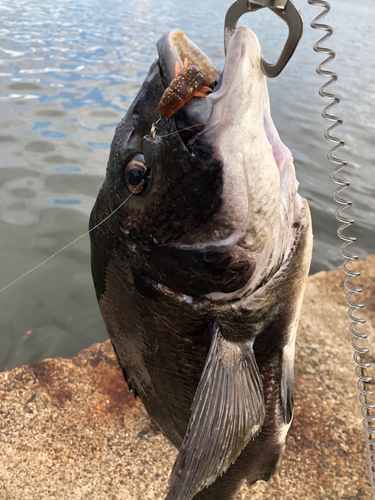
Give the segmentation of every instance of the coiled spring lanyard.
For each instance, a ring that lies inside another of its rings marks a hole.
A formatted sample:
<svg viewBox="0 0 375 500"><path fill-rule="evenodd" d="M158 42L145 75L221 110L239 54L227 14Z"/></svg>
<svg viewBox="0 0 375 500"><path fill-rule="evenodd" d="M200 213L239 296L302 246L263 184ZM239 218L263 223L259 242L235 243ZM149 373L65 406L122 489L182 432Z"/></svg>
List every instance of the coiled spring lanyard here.
<svg viewBox="0 0 375 500"><path fill-rule="evenodd" d="M365 318L359 318L354 315L355 311L362 308L364 304L352 301L353 295L361 293L363 289L353 286L350 282L354 277L358 277L361 273L350 270L347 266L358 259L358 255L351 254L347 249L349 245L356 241L355 237L349 236L343 231L354 223L354 219L349 219L343 215L343 210L352 205L351 201L340 196L341 191L350 186L349 182L338 177L338 173L347 166L347 162L333 155L345 144L343 140L330 134L334 129L343 123L342 119L327 112L340 102L339 96L325 91L328 87L339 79L336 73L322 68L334 59L336 54L333 50L320 46L331 37L333 30L331 26L319 23L328 13L331 8L327 1L319 0L308 0L309 4L323 7L323 11L312 21L311 26L315 29L327 32L314 46L315 51L329 56L317 67L317 74L329 77L328 81L319 89L320 96L333 101L322 111L322 116L333 123L326 131L324 135L327 140L336 144L328 153L328 158L335 166L331 176L332 181L340 186L333 193L334 200L340 205L335 213L337 219L341 224L337 232L342 242L340 252L344 260L342 268L346 275L344 285L347 291L346 300L349 307L348 315L351 322L350 329L353 336L352 344L354 351L354 360L356 364L356 373L358 380L359 397L363 419L363 423L370 474L371 490L371 499L375 500L375 437L375 404L369 399L375 392L367 388L373 378L364 372L372 366L362 358L369 353L369 348L358 346L358 341L366 339L367 335L356 331L357 326L365 323Z"/></svg>
<svg viewBox="0 0 375 500"><path fill-rule="evenodd" d="M366 370L372 366L362 358L369 353L368 348L359 346L357 341L366 339L367 335L356 331L357 325L366 323L364 318L359 318L354 315L355 311L363 307L363 304L352 301L353 295L361 293L362 289L353 286L350 282L354 277L358 277L361 273L350 270L347 266L358 259L357 255L352 254L346 249L350 244L356 241L355 237L349 236L342 231L354 224L354 220L346 218L343 214L344 209L352 205L351 201L339 196L342 190L350 186L349 182L338 177L338 173L347 166L347 162L333 155L345 144L343 140L332 135L332 131L343 123L342 119L327 112L341 101L339 97L326 91L327 87L337 81L337 74L323 68L335 58L335 52L320 45L330 38L333 32L332 27L319 23L330 11L330 4L323 0L307 0L310 5L320 6L324 9L311 23L312 28L327 32L314 46L315 51L329 56L323 62L319 64L316 70L319 75L327 76L329 80L319 89L320 96L333 102L324 108L322 115L325 119L333 123L326 131L324 135L327 140L336 144L328 153L328 158L335 166L330 178L339 186L333 194L333 199L341 206L335 211L336 218L341 224L337 232L343 243L339 251L344 259L342 268L346 275L344 283L347 292L346 301L349 307L348 315L351 322L350 329L353 336L354 360L356 364L356 374L358 378L359 399L361 406L370 473L372 500L375 500L375 404L368 399L375 393L367 388L373 377L366 375ZM228 10L225 21L224 40L225 53L230 38L235 30L239 19L243 14L267 7L274 12L288 24L289 32L287 41L278 60L275 64L268 64L262 57L261 66L264 74L269 77L276 77L283 69L293 54L302 35L303 24L301 15L291 0L237 0Z"/></svg>

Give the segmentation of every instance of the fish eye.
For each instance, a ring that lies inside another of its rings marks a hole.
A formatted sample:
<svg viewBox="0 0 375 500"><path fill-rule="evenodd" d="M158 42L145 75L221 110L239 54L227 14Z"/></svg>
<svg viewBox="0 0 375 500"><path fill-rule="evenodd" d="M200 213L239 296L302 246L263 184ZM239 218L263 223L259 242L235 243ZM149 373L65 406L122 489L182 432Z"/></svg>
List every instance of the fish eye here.
<svg viewBox="0 0 375 500"><path fill-rule="evenodd" d="M124 172L124 179L127 187L131 193L135 194L139 194L143 190L145 182L145 175L147 171L147 168L144 161L144 155L138 154L132 158L126 166Z"/></svg>

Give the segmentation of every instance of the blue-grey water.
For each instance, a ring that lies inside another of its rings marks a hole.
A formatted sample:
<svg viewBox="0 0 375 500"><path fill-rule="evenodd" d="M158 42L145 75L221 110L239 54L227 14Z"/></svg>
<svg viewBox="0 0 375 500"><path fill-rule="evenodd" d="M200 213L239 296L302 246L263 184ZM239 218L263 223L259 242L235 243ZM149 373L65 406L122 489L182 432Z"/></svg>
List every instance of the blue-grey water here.
<svg viewBox="0 0 375 500"><path fill-rule="evenodd" d="M87 230L89 213L104 177L109 148L115 127L128 108L156 55L155 43L161 35L173 29L182 29L219 67L223 66L223 21L231 1L215 0L180 2L176 1L103 0L53 0L46 2L31 0L2 0L0 7L0 222L1 288L36 265ZM90 271L89 237L85 237L40 268L0 294L0 370L45 357L74 355L80 349L107 337L96 302ZM328 18L334 27L334 36L327 44L337 51L337 57L331 66L340 76L334 89L343 99L336 112L346 120L337 133L348 142L341 154L350 162L345 176L353 183L348 191L354 207L348 212L357 222L351 233L358 237L358 250L361 257L374 252L375 240L374 162L375 158L375 39L372 20L375 16L375 0L332 0L332 11ZM301 194L308 199L312 213L315 239L312 272L330 269L341 263L332 196L333 184L328 178L332 168L325 157L329 147L323 136L326 125L320 115L324 102L316 93L325 80L314 72L323 55L313 53L312 45L322 35L308 26L321 9L307 5L307 0L294 0L305 18L305 34L292 60L281 75L268 83L274 120L283 140L293 152ZM286 25L269 10L244 15L240 23L250 25L260 39L266 59L275 61L287 34Z"/></svg>

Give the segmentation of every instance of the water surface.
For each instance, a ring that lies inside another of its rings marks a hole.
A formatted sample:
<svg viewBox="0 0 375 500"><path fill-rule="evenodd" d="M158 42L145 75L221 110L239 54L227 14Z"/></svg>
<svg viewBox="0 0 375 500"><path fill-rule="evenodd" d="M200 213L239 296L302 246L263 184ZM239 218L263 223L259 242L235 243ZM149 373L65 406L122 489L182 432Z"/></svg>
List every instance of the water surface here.
<svg viewBox="0 0 375 500"><path fill-rule="evenodd" d="M3 0L0 9L0 142L2 153L0 159L0 252L2 260L0 283L1 288L86 231L90 211L104 177L109 148L115 127L128 108L156 56L155 42L166 32L179 27L205 51L219 67L223 66L223 21L230 2L208 0L204 3L192 0L188 3L163 0L156 2L135 0L103 2L96 0L55 0L44 4L34 0ZM107 339L96 301L90 273L89 240L87 236L0 295L0 369L51 356L71 356L90 343ZM331 199L333 186L329 179L331 167L325 157L329 148L322 135L326 125L320 115L324 102L316 93L324 81L314 70L323 57L312 52L312 46L320 35L308 26L320 9L296 0L305 18L305 34L291 62L278 78L269 82L273 118L283 140L293 152L301 193L310 202L315 234L312 272L333 268L341 262L334 215L335 204ZM338 133L348 142L342 154L350 163L345 177L351 180L350 196L355 204L349 214L357 221L352 233L357 236L361 256L374 252L375 206L374 196L375 122L375 104L374 32L369 21L375 17L375 3L371 0L362 0L360 9L350 0L333 0L329 19L336 31L328 44L338 52L332 67L340 76L334 89L344 100L337 111L346 121ZM271 12L264 10L243 17L240 24L248 24L258 34L266 58L274 62L286 37L286 25Z"/></svg>

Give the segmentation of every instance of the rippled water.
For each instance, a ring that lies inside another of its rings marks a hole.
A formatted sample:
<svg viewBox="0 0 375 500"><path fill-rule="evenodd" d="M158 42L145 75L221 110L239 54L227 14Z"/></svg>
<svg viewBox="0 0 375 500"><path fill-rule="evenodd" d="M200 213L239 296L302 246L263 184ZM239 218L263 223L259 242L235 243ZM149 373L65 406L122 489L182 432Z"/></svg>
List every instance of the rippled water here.
<svg viewBox="0 0 375 500"><path fill-rule="evenodd" d="M0 252L2 261L0 289L87 230L89 214L104 176L110 142L115 128L134 97L156 55L155 43L161 35L172 29L180 28L211 57L220 68L223 64L223 20L230 2L214 0L184 2L137 0L103 2L98 0L56 0L44 3L33 0L2 0L0 8L0 145ZM106 334L96 303L89 266L89 239L87 236L0 295L0 369L49 356L70 356L91 343L106 339ZM320 116L323 103L316 90L325 80L314 73L320 58L311 49L319 34L308 26L319 9L295 0L305 19L305 35L291 62L280 76L269 83L273 117L282 138L293 152L301 192L309 201L313 217L315 240L313 271L332 268L340 262L334 215L335 204L331 200L333 186L328 177L331 167L325 157L328 147L322 136L325 125ZM332 66L341 76L334 89L344 100L338 111L346 121L339 133L348 142L343 154L349 161L348 176L352 183L350 194L354 201L353 215L358 223L352 233L357 236L362 256L374 252L375 203L374 199L375 113L373 97L375 93L374 36L370 20L375 16L375 1L363 0L358 7L352 0L333 0L330 18L336 33L329 43L338 53ZM266 59L275 60L286 37L286 26L271 12L265 10L242 17L241 23L250 25L259 36Z"/></svg>

